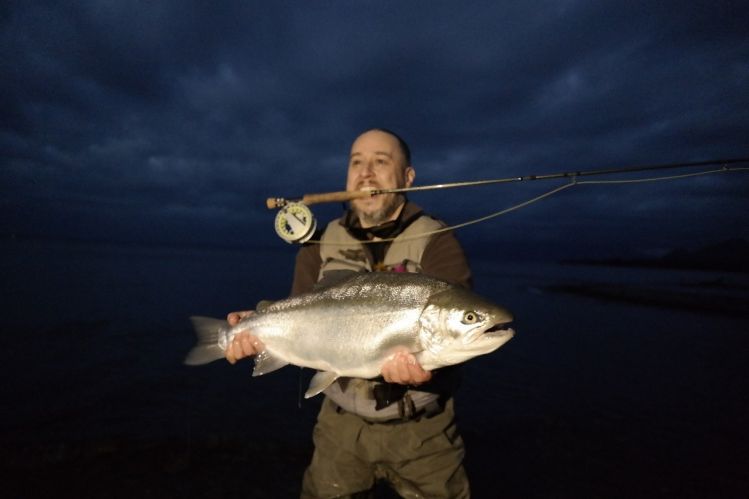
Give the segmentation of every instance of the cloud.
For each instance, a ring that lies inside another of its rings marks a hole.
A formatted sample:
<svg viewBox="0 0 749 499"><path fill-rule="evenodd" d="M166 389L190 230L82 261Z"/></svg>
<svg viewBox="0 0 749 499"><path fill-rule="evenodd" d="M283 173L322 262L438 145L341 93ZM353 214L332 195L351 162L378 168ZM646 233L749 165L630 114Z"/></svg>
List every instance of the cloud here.
<svg viewBox="0 0 749 499"><path fill-rule="evenodd" d="M4 232L190 241L193 234L218 234L244 223L252 235L273 218L261 208L265 197L342 189L349 142L366 127L383 126L397 130L411 142L419 183L430 183L747 155L745 136L749 136L749 44L744 27L749 19L730 2L537 2L476 2L460 7L451 2L332 2L301 5L289 2L141 2L80 1L69 4L12 2L2 16L0 99L3 203L12 215L0 228ZM499 237L493 224L470 229L486 241L511 234L521 247L543 240L570 241L568 233L605 233L612 249L627 239L634 246L662 230L639 220L646 212L686 220L708 236L749 235L735 211L745 209L746 178L736 174L730 179L699 179L631 190L625 197L612 188L576 187L553 201L508 216ZM456 221L532 196L536 188L513 186L494 191L449 192L451 203L437 203L432 211ZM665 229L676 245L690 238L687 229ZM111 225L123 228L123 235L102 228ZM425 206L443 198L423 196ZM233 236L239 245L253 236ZM159 230L147 227L157 219Z"/></svg>

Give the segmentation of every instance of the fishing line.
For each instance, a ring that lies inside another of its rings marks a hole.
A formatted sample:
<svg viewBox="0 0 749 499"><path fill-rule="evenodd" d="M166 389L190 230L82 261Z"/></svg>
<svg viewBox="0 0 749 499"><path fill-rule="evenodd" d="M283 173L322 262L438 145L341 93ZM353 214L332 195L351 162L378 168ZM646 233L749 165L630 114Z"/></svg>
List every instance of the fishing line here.
<svg viewBox="0 0 749 499"><path fill-rule="evenodd" d="M749 170L749 167L739 167L737 168L724 168L699 172L684 174L668 176L644 178L640 179L607 180L588 180L577 182L580 184L615 184L638 183L679 179L717 173L733 171L745 171Z"/></svg>
<svg viewBox="0 0 749 499"><path fill-rule="evenodd" d="M458 224L410 236L403 236L398 239L400 241L409 241L461 228L486 221L522 208L527 206L575 185L575 182L570 182L533 198L491 214L482 217ZM363 244L370 244L386 242L392 242L396 238L385 238L381 239L358 241ZM350 246L351 243L346 243L326 242L325 244L336 246ZM324 244L319 240L314 240L310 239L306 243L315 244Z"/></svg>

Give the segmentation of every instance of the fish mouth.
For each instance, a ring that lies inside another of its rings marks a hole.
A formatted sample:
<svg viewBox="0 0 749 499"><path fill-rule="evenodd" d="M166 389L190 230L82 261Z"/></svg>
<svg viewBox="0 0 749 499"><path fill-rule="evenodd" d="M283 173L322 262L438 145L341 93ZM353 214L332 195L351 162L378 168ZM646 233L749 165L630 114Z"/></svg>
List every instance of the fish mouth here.
<svg viewBox="0 0 749 499"><path fill-rule="evenodd" d="M485 330L482 335L492 337L500 337L507 336L512 337L515 333L514 329L510 327L511 322L506 322L504 323L498 323L491 326Z"/></svg>
<svg viewBox="0 0 749 499"><path fill-rule="evenodd" d="M509 326L509 322L502 322L489 325L486 329L480 330L475 330L470 340L464 342L465 348L470 351L472 351L476 354L483 354L491 352L497 349L514 337L515 331Z"/></svg>

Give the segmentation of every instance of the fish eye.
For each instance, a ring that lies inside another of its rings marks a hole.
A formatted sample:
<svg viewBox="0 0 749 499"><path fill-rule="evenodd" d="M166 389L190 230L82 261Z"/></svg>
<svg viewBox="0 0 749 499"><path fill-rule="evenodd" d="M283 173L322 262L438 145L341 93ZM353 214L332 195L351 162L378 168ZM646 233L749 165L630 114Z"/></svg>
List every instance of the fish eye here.
<svg viewBox="0 0 749 499"><path fill-rule="evenodd" d="M476 312L470 311L466 311L463 316L462 321L465 324L473 324L479 321L479 316Z"/></svg>

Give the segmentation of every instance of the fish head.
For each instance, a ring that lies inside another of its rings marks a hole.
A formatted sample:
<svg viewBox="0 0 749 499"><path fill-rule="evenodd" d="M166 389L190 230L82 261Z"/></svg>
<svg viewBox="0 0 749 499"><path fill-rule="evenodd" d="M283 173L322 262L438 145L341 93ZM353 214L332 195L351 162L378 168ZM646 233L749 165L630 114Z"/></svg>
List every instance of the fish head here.
<svg viewBox="0 0 749 499"><path fill-rule="evenodd" d="M464 288L451 287L430 297L420 316L420 327L419 337L427 357L432 361L427 364L437 367L461 363L474 357L492 352L500 347L514 336L514 330L508 326L513 320L513 315L506 309L487 300Z"/></svg>

